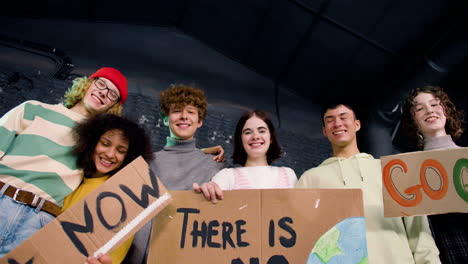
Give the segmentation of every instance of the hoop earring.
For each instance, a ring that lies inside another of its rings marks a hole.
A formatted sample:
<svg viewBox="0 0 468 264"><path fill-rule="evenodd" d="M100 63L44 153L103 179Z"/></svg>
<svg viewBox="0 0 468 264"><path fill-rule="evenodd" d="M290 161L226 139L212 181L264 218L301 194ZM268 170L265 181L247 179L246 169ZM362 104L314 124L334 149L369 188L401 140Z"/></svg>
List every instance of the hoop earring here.
<svg viewBox="0 0 468 264"><path fill-rule="evenodd" d="M424 139L423 135L419 132L417 134L418 138L420 141L424 141Z"/></svg>

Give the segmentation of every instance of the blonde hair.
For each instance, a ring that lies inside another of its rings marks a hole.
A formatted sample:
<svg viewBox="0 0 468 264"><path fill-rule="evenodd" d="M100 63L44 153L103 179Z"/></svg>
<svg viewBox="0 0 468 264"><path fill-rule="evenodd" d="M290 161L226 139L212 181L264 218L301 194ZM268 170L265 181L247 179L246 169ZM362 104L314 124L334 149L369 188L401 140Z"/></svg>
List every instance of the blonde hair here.
<svg viewBox="0 0 468 264"><path fill-rule="evenodd" d="M72 85L64 95L65 98L64 103L65 107L70 109L82 100L90 86L94 80L94 78L90 79L86 77L80 77L74 79ZM118 102L106 112L121 116L123 108L122 103Z"/></svg>

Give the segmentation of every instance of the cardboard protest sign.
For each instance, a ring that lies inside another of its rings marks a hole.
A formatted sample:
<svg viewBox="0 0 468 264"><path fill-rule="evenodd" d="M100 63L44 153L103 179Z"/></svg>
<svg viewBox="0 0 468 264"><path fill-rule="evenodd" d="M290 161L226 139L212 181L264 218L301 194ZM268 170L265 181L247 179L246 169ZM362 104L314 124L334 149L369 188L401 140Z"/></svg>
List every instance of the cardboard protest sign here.
<svg viewBox="0 0 468 264"><path fill-rule="evenodd" d="M383 185L384 213L385 217L390 217L446 213L455 212L468 212L468 148L462 148L458 149L425 151L407 153L381 157Z"/></svg>
<svg viewBox="0 0 468 264"><path fill-rule="evenodd" d="M271 190L246 190L224 191L224 199L215 204L205 200L204 196L190 191L170 191L174 200L154 219L148 260L150 264L176 263L233 264L314 263L321 264L330 261L334 263L366 263L367 258L362 193L360 189L273 189Z"/></svg>
<svg viewBox="0 0 468 264"><path fill-rule="evenodd" d="M87 196L84 200L78 202L0 260L0 263L26 263L30 264L43 263L54 263L81 264L85 262L88 255L95 255L110 252L126 240L166 206L171 201L171 197L165 188L152 172L143 158L139 157L116 174Z"/></svg>

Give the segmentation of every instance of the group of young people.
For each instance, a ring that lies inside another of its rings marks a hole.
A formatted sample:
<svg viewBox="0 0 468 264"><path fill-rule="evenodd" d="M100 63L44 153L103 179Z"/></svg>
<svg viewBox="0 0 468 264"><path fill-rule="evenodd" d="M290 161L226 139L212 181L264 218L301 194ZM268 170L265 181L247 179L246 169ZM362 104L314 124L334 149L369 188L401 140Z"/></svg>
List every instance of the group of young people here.
<svg viewBox="0 0 468 264"><path fill-rule="evenodd" d="M238 189L319 188L362 188L366 221L369 263L468 263L468 232L465 226L466 214L446 214L428 217L424 216L396 218L383 217L382 182L380 160L359 151L356 136L362 125L350 105L340 103L325 107L322 113L323 133L331 143L334 156L306 172L298 179L292 168L271 166L282 154L273 123L266 113L260 110L248 111L241 116L234 131L233 156L234 168L226 168L223 155L215 155L219 148L198 149L196 145L195 132L202 126L207 114L207 101L202 89L182 84L174 84L159 94L161 115L170 133L162 150L153 153L148 135L144 129L136 123L121 116L122 108L128 94L127 80L117 69L103 67L88 77L77 78L66 95L64 104L51 105L35 101L28 101L13 109L0 119L0 222L5 224L0 225L0 258L74 203L85 196L141 154L168 190L195 190L214 203L224 198L223 191ZM441 88L428 86L413 91L408 97L404 106L403 123L422 150L456 148L454 141L462 134L463 114L458 110ZM109 256L89 257L89 263L138 263L145 263L151 226L151 221Z"/></svg>

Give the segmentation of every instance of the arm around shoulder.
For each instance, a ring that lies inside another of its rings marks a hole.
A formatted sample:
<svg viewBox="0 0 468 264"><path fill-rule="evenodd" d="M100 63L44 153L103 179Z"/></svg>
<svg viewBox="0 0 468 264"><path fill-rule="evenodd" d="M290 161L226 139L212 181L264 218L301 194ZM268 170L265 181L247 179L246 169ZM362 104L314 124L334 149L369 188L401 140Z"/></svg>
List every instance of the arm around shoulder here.
<svg viewBox="0 0 468 264"><path fill-rule="evenodd" d="M213 155L213 160L219 162L225 162L224 152L224 148L220 145L217 145L217 146L205 148L204 148L200 150L206 154L210 154Z"/></svg>

